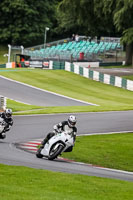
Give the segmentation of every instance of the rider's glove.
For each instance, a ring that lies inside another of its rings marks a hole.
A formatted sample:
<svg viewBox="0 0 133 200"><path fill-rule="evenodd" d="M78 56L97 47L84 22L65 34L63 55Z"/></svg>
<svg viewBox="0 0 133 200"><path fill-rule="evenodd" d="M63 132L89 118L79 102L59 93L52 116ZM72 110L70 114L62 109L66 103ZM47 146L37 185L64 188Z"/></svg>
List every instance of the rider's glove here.
<svg viewBox="0 0 133 200"><path fill-rule="evenodd" d="M55 132L57 133L61 133L61 130L56 126L58 125L54 125L54 127L53 127Z"/></svg>
<svg viewBox="0 0 133 200"><path fill-rule="evenodd" d="M56 133L61 133L61 130L58 129L54 131L58 132Z"/></svg>

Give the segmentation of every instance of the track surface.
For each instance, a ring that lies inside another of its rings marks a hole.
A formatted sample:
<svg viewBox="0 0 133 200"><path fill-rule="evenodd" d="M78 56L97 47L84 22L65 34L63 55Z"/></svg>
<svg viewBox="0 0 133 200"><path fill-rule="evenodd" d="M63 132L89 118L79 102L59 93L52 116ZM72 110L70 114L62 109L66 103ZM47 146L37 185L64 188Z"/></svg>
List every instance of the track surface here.
<svg viewBox="0 0 133 200"><path fill-rule="evenodd" d="M6 139L0 142L0 162L3 163L13 165L18 165L27 166L35 168L46 169L55 171L59 171L71 173L82 174L92 176L106 177L125 180L133 181L133 173L125 173L120 171L116 171L100 168L94 166L75 163L59 160L53 161L49 161L46 159L38 159L34 154L26 152L16 148L14 144L24 142L35 139L42 138L50 131L52 130L52 126L57 122L63 119L67 119L68 114L60 114L58 115L52 115L30 116L14 116L14 125L8 134ZM132 121L126 119L133 119L133 111L128 112L122 112L100 113L94 113L76 114L78 121L77 127L80 134L113 132L114 130L119 131L126 131L124 130L132 131ZM102 122L105 121L105 124ZM104 127L101 126L104 124ZM123 124L124 121L124 126Z"/></svg>
<svg viewBox="0 0 133 200"><path fill-rule="evenodd" d="M51 131L54 124L58 122L68 118L69 114L59 114L55 115L50 115L28 116L14 116L14 125L8 134L6 140L0 140L0 163L3 163L11 165L18 165L27 166L35 168L45 169L70 173L82 174L92 176L106 177L124 180L133 181L133 173L126 173L121 171L117 171L100 168L90 165L86 165L78 163L74 163L60 160L50 161L46 159L38 159L34 154L26 152L16 148L15 144L17 143L26 142L33 139L44 138L47 133ZM129 131L133 131L132 121L133 117L133 111L124 111L122 112L115 112L93 113L81 113L76 115L78 121L77 125L79 134L88 134L114 132ZM7 96L11 83L7 81L4 89L8 92L3 95ZM18 89L15 88L20 86L16 84L14 90L15 97L19 96ZM0 84L2 83L4 88L3 80L5 80L0 78ZM30 94L34 91L30 90ZM56 97L53 101L57 101ZM3 88L0 89L3 90Z"/></svg>
<svg viewBox="0 0 133 200"><path fill-rule="evenodd" d="M60 95L37 88L18 82L12 81L11 79L7 79L1 76L0 77L0 95L2 95L11 99L12 99L29 104L33 105L42 106L76 106L93 105L90 103L84 102L70 98L65 97L62 95Z"/></svg>

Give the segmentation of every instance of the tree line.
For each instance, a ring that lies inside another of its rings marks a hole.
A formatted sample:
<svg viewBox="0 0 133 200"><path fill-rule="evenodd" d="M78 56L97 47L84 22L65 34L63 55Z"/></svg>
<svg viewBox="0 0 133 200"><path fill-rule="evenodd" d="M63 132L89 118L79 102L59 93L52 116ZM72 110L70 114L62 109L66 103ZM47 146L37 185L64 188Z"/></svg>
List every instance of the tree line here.
<svg viewBox="0 0 133 200"><path fill-rule="evenodd" d="M58 38L64 38L70 36L74 33L93 37L96 36L100 39L100 36L121 37L121 41L124 45L126 49L126 64L132 64L133 50L133 0L49 0L41 0L37 1L31 0L0 0L0 43L16 45L23 45L27 46L39 44L43 43L45 27L50 27L49 35L49 40L54 40Z"/></svg>

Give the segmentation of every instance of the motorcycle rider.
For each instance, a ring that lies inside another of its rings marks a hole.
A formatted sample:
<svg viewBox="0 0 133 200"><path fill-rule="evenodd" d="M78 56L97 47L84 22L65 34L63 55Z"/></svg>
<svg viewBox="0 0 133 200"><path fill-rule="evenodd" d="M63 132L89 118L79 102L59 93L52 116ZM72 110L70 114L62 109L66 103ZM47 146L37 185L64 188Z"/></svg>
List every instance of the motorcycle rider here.
<svg viewBox="0 0 133 200"><path fill-rule="evenodd" d="M12 113L12 109L6 109L5 111L0 114L0 117L4 119L5 123L5 126L3 132L1 134L1 139L4 139L6 137L5 132L9 131L10 130L10 126L14 125L13 124Z"/></svg>
<svg viewBox="0 0 133 200"><path fill-rule="evenodd" d="M44 140L43 140L41 144L41 148L43 148L45 144L49 141L49 139L58 133L62 133L63 131L67 131L71 133L72 133L72 135L74 139L75 142L76 138L77 128L74 126L76 125L76 121L77 121L75 116L74 115L70 115L67 121L63 121L55 125L54 125L53 129L54 127L54 132L48 133L48 134ZM68 147L70 148L65 151L66 152L71 152L73 148L74 147Z"/></svg>

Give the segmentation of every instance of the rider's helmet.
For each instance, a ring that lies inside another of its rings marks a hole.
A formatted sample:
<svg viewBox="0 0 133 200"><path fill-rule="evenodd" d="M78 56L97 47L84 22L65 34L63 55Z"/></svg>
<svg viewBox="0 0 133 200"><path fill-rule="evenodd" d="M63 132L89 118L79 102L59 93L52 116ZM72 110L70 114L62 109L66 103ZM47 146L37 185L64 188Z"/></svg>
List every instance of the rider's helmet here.
<svg viewBox="0 0 133 200"><path fill-rule="evenodd" d="M9 118L12 116L12 109L6 109L5 112L6 117Z"/></svg>
<svg viewBox="0 0 133 200"><path fill-rule="evenodd" d="M68 124L70 128L71 126L71 128L75 126L76 124L76 117L72 115L70 115L68 119Z"/></svg>

